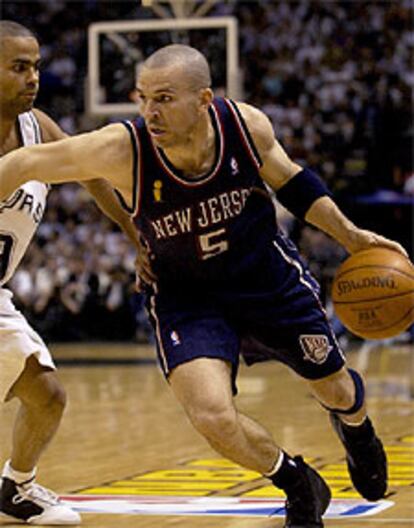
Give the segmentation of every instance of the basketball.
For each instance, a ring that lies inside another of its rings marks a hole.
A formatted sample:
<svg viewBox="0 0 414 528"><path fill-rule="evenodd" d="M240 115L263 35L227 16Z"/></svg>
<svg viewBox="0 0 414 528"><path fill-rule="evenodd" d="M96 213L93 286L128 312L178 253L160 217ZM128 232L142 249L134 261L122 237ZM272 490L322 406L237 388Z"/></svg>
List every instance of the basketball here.
<svg viewBox="0 0 414 528"><path fill-rule="evenodd" d="M359 336L368 339L381 339L393 337L408 328L414 321L414 266L408 259L399 253L385 248L373 248L358 252L346 259L339 268L334 279L332 289L332 299L336 313L341 321L350 331Z"/></svg>

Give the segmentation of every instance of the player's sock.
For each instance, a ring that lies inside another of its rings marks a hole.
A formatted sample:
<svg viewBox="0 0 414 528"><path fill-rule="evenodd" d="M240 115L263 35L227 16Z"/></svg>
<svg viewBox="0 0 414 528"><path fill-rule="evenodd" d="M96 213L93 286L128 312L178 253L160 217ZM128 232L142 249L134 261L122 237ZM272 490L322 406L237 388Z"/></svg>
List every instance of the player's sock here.
<svg viewBox="0 0 414 528"><path fill-rule="evenodd" d="M319 528L323 527L322 516L328 507L331 495L329 488L325 482L319 474L307 464L303 460L301 456L293 457L282 451L272 471L266 475L272 481L275 486L284 490L287 496L286 507L286 519L285 528Z"/></svg>
<svg viewBox="0 0 414 528"><path fill-rule="evenodd" d="M366 416L361 423L357 424L351 424L347 423L341 418L342 429L344 434L347 438L354 439L369 440L372 438L373 432L372 426L370 421L367 416Z"/></svg>
<svg viewBox="0 0 414 528"><path fill-rule="evenodd" d="M296 462L286 453L281 450L279 457L273 469L270 473L265 475L279 488L284 489L293 485L301 478L301 473L298 467Z"/></svg>
<svg viewBox="0 0 414 528"><path fill-rule="evenodd" d="M31 470L32 471L26 472L21 472L14 469L11 465L11 461L9 459L5 464L3 469L2 476L10 479L19 484L30 480L34 478L36 474L36 467Z"/></svg>

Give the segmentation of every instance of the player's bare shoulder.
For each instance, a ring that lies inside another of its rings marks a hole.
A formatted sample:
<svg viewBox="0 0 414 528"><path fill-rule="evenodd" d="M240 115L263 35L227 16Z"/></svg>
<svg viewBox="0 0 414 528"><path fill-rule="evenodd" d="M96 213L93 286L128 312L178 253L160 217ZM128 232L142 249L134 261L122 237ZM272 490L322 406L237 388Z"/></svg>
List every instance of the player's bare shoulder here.
<svg viewBox="0 0 414 528"><path fill-rule="evenodd" d="M291 160L277 140L271 123L267 116L260 110L250 105L242 103L238 103L239 110L242 115L261 157L263 164L260 170L260 175L273 189L277 190L289 180L292 176L300 171L301 167Z"/></svg>
<svg viewBox="0 0 414 528"><path fill-rule="evenodd" d="M264 156L272 149L275 139L273 128L271 123L267 116L259 109L251 105L245 103L237 102L237 106L245 122L255 144L261 155Z"/></svg>
<svg viewBox="0 0 414 528"><path fill-rule="evenodd" d="M45 113L39 109L35 108L33 112L39 123L41 131L42 137L42 142L46 143L66 138L67 134L60 128L58 124Z"/></svg>

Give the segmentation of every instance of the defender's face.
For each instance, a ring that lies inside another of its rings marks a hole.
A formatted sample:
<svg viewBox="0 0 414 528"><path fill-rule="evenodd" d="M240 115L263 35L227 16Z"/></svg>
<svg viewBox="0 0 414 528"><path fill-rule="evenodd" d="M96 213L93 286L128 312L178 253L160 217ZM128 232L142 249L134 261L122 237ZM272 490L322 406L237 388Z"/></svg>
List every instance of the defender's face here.
<svg viewBox="0 0 414 528"><path fill-rule="evenodd" d="M39 89L39 68L40 56L39 45L35 38L27 37L6 37L0 40L0 106L3 117L7 115L13 116L27 111L31 109Z"/></svg>
<svg viewBox="0 0 414 528"><path fill-rule="evenodd" d="M139 98L139 110L145 121L148 130L155 144L162 148L168 148L186 145L189 141L192 133L195 129L199 119L206 107L201 94L202 90L191 89L189 80L183 74L181 67L173 66L164 68L148 69L144 67L137 82L137 90Z"/></svg>

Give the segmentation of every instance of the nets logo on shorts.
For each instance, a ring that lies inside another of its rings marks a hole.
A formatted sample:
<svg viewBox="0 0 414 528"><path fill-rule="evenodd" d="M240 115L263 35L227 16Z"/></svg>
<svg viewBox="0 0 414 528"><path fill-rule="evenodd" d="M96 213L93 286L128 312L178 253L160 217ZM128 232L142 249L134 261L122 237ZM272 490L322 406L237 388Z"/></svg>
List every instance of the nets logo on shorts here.
<svg viewBox="0 0 414 528"><path fill-rule="evenodd" d="M301 335L299 338L300 345L304 353L305 359L317 364L321 364L325 362L330 352L333 348L329 343L327 336L323 335Z"/></svg>

